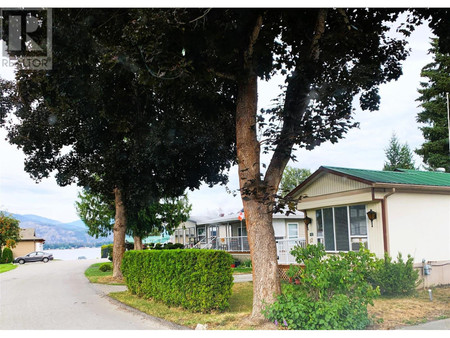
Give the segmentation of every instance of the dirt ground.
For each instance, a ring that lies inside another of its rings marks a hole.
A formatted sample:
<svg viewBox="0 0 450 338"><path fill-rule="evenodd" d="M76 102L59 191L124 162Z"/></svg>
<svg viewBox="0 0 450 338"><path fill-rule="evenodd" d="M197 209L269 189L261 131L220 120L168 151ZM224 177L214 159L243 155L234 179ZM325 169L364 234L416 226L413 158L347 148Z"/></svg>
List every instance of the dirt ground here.
<svg viewBox="0 0 450 338"><path fill-rule="evenodd" d="M393 329L405 326L413 325L450 317L450 285L443 287L437 287L432 289L432 294L433 300L430 302L428 290L419 290L417 295L400 298L388 298L384 297L374 301L374 306L368 306L369 315L374 316L374 324L367 328L377 330L388 329Z"/></svg>

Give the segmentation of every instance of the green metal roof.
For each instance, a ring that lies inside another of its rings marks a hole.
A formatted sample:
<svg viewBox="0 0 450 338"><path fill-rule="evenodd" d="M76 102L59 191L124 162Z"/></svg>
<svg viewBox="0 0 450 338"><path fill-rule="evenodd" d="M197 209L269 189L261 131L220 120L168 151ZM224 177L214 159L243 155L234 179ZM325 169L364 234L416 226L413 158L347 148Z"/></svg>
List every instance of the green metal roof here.
<svg viewBox="0 0 450 338"><path fill-rule="evenodd" d="M356 169L335 167L323 166L323 168L358 178L375 183L409 184L412 185L437 186L450 186L450 173L425 171L399 169L396 171L380 171L374 170Z"/></svg>

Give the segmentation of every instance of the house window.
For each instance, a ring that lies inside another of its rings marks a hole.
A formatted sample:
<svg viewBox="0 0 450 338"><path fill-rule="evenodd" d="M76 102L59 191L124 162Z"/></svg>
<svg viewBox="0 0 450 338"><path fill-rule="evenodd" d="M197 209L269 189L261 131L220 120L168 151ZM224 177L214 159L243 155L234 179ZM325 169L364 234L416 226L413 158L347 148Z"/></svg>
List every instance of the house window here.
<svg viewBox="0 0 450 338"><path fill-rule="evenodd" d="M298 238L298 223L288 223L288 237L291 238Z"/></svg>
<svg viewBox="0 0 450 338"><path fill-rule="evenodd" d="M323 245L324 245L324 234L323 227L322 214L322 210L316 210L316 220L317 226L316 224L317 230L317 241Z"/></svg>
<svg viewBox="0 0 450 338"><path fill-rule="evenodd" d="M317 234L318 243L322 243L325 247L325 251L358 251L361 244L367 246L367 223L365 205L356 205L354 206L347 206L328 208L316 210Z"/></svg>

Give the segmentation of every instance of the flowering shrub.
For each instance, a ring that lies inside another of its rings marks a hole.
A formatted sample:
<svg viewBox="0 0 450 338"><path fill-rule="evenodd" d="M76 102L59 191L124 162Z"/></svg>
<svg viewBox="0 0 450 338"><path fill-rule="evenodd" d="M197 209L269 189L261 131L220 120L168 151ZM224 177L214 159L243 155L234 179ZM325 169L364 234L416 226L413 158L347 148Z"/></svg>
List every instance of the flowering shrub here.
<svg viewBox="0 0 450 338"><path fill-rule="evenodd" d="M379 288L374 289L367 281L368 274L375 269L376 263L375 255L362 247L359 252L341 253L327 256L322 245L310 245L305 248L297 247L291 251L299 264L303 263L304 269L297 266L291 265L290 274L299 276L301 285L285 285L282 293L275 303L266 307L264 314L267 318L282 327L305 330L330 329L346 330L351 329L364 329L370 322L367 311L367 304L373 305L373 299L379 295Z"/></svg>

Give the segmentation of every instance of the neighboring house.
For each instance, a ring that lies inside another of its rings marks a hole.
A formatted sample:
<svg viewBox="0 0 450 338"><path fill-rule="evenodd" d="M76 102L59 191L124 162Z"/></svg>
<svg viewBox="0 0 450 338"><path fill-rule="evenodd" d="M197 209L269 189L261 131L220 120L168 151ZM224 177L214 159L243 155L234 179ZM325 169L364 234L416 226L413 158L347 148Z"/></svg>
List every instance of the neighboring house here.
<svg viewBox="0 0 450 338"><path fill-rule="evenodd" d="M25 255L31 252L38 251L42 251L45 240L41 238L37 238L35 234L35 228L28 228L26 229L20 229L20 237L21 237L20 241L16 243L16 247L12 250L14 258Z"/></svg>
<svg viewBox="0 0 450 338"><path fill-rule="evenodd" d="M208 220L200 220L190 219L186 222L182 223L174 232L171 237L171 242L176 243L181 243L190 248L201 248L224 250L229 252L236 258L241 260L250 259L250 254L245 219L240 220L239 217L244 213L236 213L238 214L225 216ZM288 263L289 257L293 257L289 253L290 249L296 245L305 245L305 227L303 217L303 213L297 212L298 215L291 215L273 214L273 225L275 236L277 243L279 264L284 264Z"/></svg>
<svg viewBox="0 0 450 338"><path fill-rule="evenodd" d="M415 267L420 270L426 285L450 283L450 174L441 172L429 172L410 170L382 171L329 167L321 167L291 192L289 196L299 200L297 208L305 213L307 222L310 222L307 234L307 242L312 244L323 243L326 250L331 253L342 251L358 250L361 243L381 258L386 252L395 259L400 251L404 258L409 254L414 257ZM427 275L423 268L426 263L432 266L431 274ZM370 220L369 216L375 219Z"/></svg>

